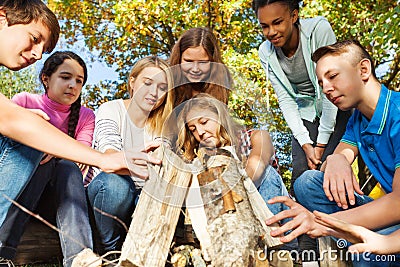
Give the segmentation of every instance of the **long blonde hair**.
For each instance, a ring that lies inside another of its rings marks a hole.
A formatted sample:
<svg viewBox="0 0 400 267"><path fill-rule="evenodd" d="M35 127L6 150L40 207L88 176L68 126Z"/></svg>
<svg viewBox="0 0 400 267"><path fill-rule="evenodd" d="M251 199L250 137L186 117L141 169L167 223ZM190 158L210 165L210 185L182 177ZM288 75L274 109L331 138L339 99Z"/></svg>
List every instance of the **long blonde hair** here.
<svg viewBox="0 0 400 267"><path fill-rule="evenodd" d="M239 147L238 147L240 136L240 131L243 129L241 125L234 121L229 112L226 105L210 95L205 93L200 93L183 104L184 106L178 117L178 124L179 130L178 137L176 144L177 151L187 160L192 160L196 157L195 151L199 148L199 143L192 134L187 125L187 116L190 111L197 110L208 110L218 115L219 129L217 133L217 137L221 143L220 147L227 146L234 146L239 156Z"/></svg>
<svg viewBox="0 0 400 267"><path fill-rule="evenodd" d="M229 70L224 64L221 55L217 39L210 28L203 27L199 27L197 28L192 28L184 32L175 44L172 49L170 57L170 66L179 66L182 62L182 54L189 48L199 47L199 46L203 47L209 57L210 61L214 63L209 78L209 82L205 82L201 92L207 93L218 99L220 101L226 104L228 103L229 94L232 87L233 83ZM193 83L191 83L185 78L180 69L175 67L173 72L176 85L174 86L177 93L175 103L175 107L192 97Z"/></svg>
<svg viewBox="0 0 400 267"><path fill-rule="evenodd" d="M133 88L131 88L130 83L131 78L137 78L140 73L146 68L151 67L156 67L160 69L165 73L167 80L168 90L164 98L162 103L156 108L151 111L148 117L147 122L147 126L150 132L154 133L156 135L161 135L164 122L172 112L174 106L175 96L174 91L171 89L173 85L173 80L168 63L156 56L149 56L141 59L134 65L130 73L127 86L131 98L133 95Z"/></svg>

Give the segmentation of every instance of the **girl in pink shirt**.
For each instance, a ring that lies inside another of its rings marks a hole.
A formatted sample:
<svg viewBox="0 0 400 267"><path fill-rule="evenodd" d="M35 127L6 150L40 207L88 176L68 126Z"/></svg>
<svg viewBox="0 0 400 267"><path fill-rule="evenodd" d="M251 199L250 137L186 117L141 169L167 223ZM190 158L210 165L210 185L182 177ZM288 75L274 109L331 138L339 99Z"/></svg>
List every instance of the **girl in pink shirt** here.
<svg viewBox="0 0 400 267"><path fill-rule="evenodd" d="M26 92L22 92L13 97L12 101L21 106L30 109L39 109L45 112L50 118L48 121L53 125L59 129L87 146L91 146L95 121L95 117L93 112L91 109L80 106L81 99L80 94L76 101L71 105L62 104L51 99L47 93L41 95L33 94Z"/></svg>
<svg viewBox="0 0 400 267"><path fill-rule="evenodd" d="M94 248L87 210L88 210L85 194L81 169L72 161L56 158L51 155L45 154L29 183L17 200L21 204L31 210L37 209L38 213L47 220L55 221L60 231L60 237L65 266L70 266L74 257L85 248ZM40 79L45 89L45 94L41 95L22 93L15 96L12 100L19 105L29 109L40 109L48 115L49 122L59 129L87 146L91 146L94 128L95 117L93 111L81 106L81 90L87 79L87 69L83 60L73 52L65 51L52 54L45 62L40 74ZM0 229L0 234L2 241L8 249L11 256L15 255L16 248L24 231L24 227L30 216L13 206L8 213L4 224Z"/></svg>

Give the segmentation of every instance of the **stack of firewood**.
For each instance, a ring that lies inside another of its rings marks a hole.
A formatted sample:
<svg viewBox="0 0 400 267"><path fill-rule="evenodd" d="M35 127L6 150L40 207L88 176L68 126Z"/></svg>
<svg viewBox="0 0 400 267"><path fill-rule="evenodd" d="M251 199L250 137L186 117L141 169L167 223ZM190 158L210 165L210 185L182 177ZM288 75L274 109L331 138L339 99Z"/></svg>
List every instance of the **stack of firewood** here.
<svg viewBox="0 0 400 267"><path fill-rule="evenodd" d="M161 166L150 166L150 177L143 190L133 216L132 222L122 250L120 264L125 266L141 266L164 267L166 264L177 222L183 206L186 203L196 236L200 240L201 250L188 247L175 248L176 255L172 256L170 260L174 266L186 266L190 263L194 266L205 266L206 262L209 266L269 266L264 254L268 248L279 246L281 242L276 238L272 238L269 233L272 229L265 224L265 220L272 215L252 182L247 176L238 161L227 152L222 149L211 153L206 149L199 151L196 163L188 164L171 151L161 146L156 152L163 162ZM192 197L192 202L184 201L188 196Z"/></svg>

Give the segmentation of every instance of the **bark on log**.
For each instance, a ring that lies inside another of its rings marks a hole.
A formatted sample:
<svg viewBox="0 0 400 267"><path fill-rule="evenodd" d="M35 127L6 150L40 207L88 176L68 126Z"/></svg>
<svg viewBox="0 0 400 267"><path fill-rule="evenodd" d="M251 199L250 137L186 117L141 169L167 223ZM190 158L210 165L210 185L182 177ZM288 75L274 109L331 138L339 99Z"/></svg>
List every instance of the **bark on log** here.
<svg viewBox="0 0 400 267"><path fill-rule="evenodd" d="M157 149L155 157L162 159L162 166L149 166L150 178L146 183L141 193L138 204L134 212L129 231L123 246L119 263L123 266L141 266L164 267L165 265L181 209L191 177L191 172L188 167L179 157L169 150L162 147Z"/></svg>
<svg viewBox="0 0 400 267"><path fill-rule="evenodd" d="M201 205L193 207L206 217L204 227L210 241L206 249L209 255L213 266L268 266L268 260L259 260L256 256L264 250L265 246L274 247L281 244L280 239L270 237L271 228L265 225L265 220L272 216L264 201L251 181L240 167L240 162L227 155L208 156L198 153L202 161L206 158L205 164L207 171L197 175L201 188ZM183 202L186 197L191 179L194 165L185 163L176 155L168 149L160 148L156 152L163 161L161 166L149 166L150 178L146 183L138 202L128 234L123 246L119 264L123 266L143 266L164 267Z"/></svg>
<svg viewBox="0 0 400 267"><path fill-rule="evenodd" d="M272 215L253 184L241 168L240 163L232 157L225 155L208 156L206 149L204 153L199 150L198 157L206 169L197 176L199 182L201 195L203 200L205 213L207 218L207 228L211 241L211 246L206 249L209 255L213 266L267 266L267 262L257 261L259 253L264 250L264 246L273 247L281 244L280 239L272 238L269 233L271 229L265 225L265 216L270 217Z"/></svg>

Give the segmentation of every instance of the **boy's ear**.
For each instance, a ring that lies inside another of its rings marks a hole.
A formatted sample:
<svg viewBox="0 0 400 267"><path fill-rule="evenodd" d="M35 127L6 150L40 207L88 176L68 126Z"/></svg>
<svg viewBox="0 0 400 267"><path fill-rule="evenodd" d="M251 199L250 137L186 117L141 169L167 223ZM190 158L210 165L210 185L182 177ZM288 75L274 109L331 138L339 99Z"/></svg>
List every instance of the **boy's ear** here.
<svg viewBox="0 0 400 267"><path fill-rule="evenodd" d="M361 77L363 80L367 80L370 77L371 73L371 64L373 63L369 61L371 60L364 58L366 59L362 59L359 64L360 64Z"/></svg>
<svg viewBox="0 0 400 267"><path fill-rule="evenodd" d="M7 22L6 12L2 9L0 9L0 30L8 26L8 20Z"/></svg>

